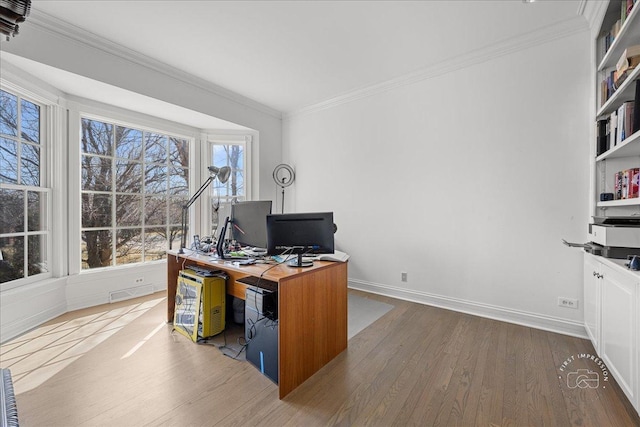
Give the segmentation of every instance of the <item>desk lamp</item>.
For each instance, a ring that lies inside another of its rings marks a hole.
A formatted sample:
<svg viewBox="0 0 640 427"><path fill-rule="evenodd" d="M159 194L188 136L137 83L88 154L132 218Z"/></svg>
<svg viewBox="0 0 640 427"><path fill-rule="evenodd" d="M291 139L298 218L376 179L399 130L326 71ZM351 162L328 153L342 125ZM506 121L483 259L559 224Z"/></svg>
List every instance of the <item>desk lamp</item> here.
<svg viewBox="0 0 640 427"><path fill-rule="evenodd" d="M231 167L225 166L219 168L215 166L209 166L208 169L210 173L208 178L191 198L182 207L181 238L181 244L178 254L184 254L184 249L186 246L186 226L188 211L189 208L199 197L211 182L217 177L220 183L225 183L228 179L231 172Z"/></svg>

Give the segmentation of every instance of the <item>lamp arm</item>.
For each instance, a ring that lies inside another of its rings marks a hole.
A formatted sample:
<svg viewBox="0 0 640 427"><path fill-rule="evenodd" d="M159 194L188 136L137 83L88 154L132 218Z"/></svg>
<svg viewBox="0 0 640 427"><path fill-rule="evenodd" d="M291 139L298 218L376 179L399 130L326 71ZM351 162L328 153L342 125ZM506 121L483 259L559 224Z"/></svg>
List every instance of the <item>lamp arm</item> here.
<svg viewBox="0 0 640 427"><path fill-rule="evenodd" d="M215 179L216 175L212 175L208 177L208 178L197 191L187 202L184 206L183 204L183 209L188 209L200 196L211 182Z"/></svg>
<svg viewBox="0 0 640 427"><path fill-rule="evenodd" d="M188 210L191 205L195 202L209 185L216 177L214 173L208 177L208 178L196 192L182 207L181 237L181 245L178 252L180 254L184 254L184 249L186 245L186 226Z"/></svg>

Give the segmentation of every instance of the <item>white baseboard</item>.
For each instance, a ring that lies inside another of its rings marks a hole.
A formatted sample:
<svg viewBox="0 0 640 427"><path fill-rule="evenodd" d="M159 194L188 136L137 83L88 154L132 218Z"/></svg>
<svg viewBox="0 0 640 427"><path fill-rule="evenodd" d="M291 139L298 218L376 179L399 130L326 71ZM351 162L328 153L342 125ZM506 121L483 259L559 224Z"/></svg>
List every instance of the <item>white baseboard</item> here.
<svg viewBox="0 0 640 427"><path fill-rule="evenodd" d="M48 279L43 281L19 287L0 293L0 343L4 343L66 312L67 308L65 297L65 279Z"/></svg>
<svg viewBox="0 0 640 427"><path fill-rule="evenodd" d="M492 319L548 331L581 338L589 339L583 324L579 322L502 307L434 294L401 288L349 278L348 284L349 288L432 306Z"/></svg>
<svg viewBox="0 0 640 427"><path fill-rule="evenodd" d="M47 308L45 311L39 312L29 317L19 319L16 321L3 322L0 334L0 343L4 343L23 334L37 326L42 324L63 314L66 312L66 304L60 302L60 304Z"/></svg>

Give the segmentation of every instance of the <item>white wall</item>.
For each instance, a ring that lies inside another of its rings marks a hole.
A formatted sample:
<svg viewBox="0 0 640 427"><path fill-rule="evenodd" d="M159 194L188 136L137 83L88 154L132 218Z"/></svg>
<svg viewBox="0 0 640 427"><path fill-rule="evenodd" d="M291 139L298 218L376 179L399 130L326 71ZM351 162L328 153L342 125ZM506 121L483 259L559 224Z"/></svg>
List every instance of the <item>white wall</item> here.
<svg viewBox="0 0 640 427"><path fill-rule="evenodd" d="M258 142L253 147L253 188L260 191L253 196L262 199L275 199L276 188L271 177L272 170L281 160L282 144L281 140L282 122L279 114L248 99L208 86L203 82L181 74L171 75L170 69L149 62L143 58L128 57L111 46L98 46L95 40L74 39L74 34L66 35L64 31L49 27L48 23L34 17L30 21L29 29L23 31L9 42L2 42L2 50L15 55L202 113L220 118L258 131ZM0 343L5 341L65 311L108 302L109 292L130 288L135 285L133 278L144 277L144 285L152 285L155 290L166 289L166 263L155 263L113 271L91 272L67 276L65 271L60 273L61 278L0 292ZM61 137L53 151L63 150L67 142ZM65 195L67 188L54 188L54 193ZM66 243L54 242L54 247L66 248ZM56 172L58 177L67 167L63 166ZM24 74L22 78L28 81L31 76ZM66 222L67 217L58 210L57 215L63 215ZM69 228L78 226L69 223ZM68 168L74 168L70 162ZM69 262L64 258L65 266Z"/></svg>
<svg viewBox="0 0 640 427"><path fill-rule="evenodd" d="M357 97L350 101L308 109L284 119L284 157L297 169L288 211L333 210L338 227L336 247L350 254L349 276L352 287L583 336L582 311L557 307L558 296L582 299L582 251L565 247L560 239L584 240L588 221L589 178L590 40L586 31L482 62L456 71ZM408 272L408 282L401 282L401 271Z"/></svg>

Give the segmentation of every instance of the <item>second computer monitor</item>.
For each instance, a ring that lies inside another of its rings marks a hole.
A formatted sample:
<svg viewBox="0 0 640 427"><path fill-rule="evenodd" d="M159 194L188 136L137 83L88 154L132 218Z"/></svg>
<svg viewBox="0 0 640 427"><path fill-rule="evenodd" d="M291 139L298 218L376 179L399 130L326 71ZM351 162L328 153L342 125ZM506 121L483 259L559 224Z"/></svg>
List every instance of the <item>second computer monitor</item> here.
<svg viewBox="0 0 640 427"><path fill-rule="evenodd" d="M267 216L267 252L272 255L276 255L284 253L292 254L307 253L334 253L334 234L335 228L332 211L315 213L272 214Z"/></svg>
<svg viewBox="0 0 640 427"><path fill-rule="evenodd" d="M243 246L247 246L266 249L267 243L266 218L271 212L272 201L244 201L233 204L231 208L230 228L234 240Z"/></svg>

